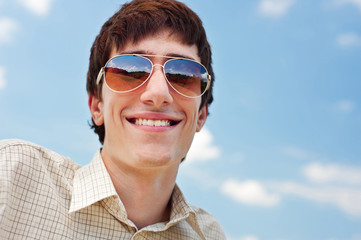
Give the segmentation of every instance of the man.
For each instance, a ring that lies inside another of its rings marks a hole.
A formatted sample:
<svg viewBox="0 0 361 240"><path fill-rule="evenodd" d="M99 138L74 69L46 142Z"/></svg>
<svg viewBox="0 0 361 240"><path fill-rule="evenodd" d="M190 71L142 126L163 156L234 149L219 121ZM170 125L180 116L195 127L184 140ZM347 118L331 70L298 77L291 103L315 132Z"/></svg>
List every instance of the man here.
<svg viewBox="0 0 361 240"><path fill-rule="evenodd" d="M90 164L83 167L78 166L71 160L34 144L16 140L0 142L0 238L8 239L225 239L224 234L218 223L211 215L199 208L188 204L175 183L179 165L185 158L195 133L201 130L208 115L208 106L212 101L212 83L211 51L201 22L197 15L182 3L170 0L136 0L125 5L104 24L92 47L87 82L87 89L94 130L103 146L95 155Z"/></svg>

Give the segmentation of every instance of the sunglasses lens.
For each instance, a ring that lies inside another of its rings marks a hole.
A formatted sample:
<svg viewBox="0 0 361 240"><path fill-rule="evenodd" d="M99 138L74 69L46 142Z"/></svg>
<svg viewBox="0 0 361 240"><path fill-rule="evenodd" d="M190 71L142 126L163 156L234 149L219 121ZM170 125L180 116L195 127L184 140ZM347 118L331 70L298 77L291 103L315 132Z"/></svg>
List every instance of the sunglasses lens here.
<svg viewBox="0 0 361 240"><path fill-rule="evenodd" d="M134 89L140 86L149 76L152 70L152 63L147 59L142 57L129 55L122 55L124 56L119 56L112 59L108 62L105 68L105 81L108 86L112 89L120 92L129 91Z"/></svg>
<svg viewBox="0 0 361 240"><path fill-rule="evenodd" d="M105 83L113 90L119 92L125 92L133 90L142 85L148 78L151 74L153 65L151 61L145 57L133 55L121 55L113 58L105 65ZM181 94L188 97L197 97L202 95L206 91L208 84L208 73L205 67L199 63L191 60L183 59L171 59L166 62L164 66L164 73L170 85Z"/></svg>
<svg viewBox="0 0 361 240"><path fill-rule="evenodd" d="M164 72L169 82L174 89L180 93L186 96L191 97L196 97L202 95L206 90L208 83L208 73L204 66L196 62L190 60L180 59L174 59L166 62L164 68Z"/></svg>

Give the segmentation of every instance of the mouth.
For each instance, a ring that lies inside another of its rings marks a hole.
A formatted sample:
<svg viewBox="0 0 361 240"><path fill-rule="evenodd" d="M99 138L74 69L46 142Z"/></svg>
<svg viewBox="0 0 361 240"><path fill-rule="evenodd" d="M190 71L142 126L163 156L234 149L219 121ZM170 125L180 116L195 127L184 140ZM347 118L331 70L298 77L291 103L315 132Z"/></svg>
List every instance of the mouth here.
<svg viewBox="0 0 361 240"><path fill-rule="evenodd" d="M130 119L126 119L131 123L140 126L160 127L168 127L177 125L180 121L168 120L160 119L162 120L151 119L133 118L128 118Z"/></svg>

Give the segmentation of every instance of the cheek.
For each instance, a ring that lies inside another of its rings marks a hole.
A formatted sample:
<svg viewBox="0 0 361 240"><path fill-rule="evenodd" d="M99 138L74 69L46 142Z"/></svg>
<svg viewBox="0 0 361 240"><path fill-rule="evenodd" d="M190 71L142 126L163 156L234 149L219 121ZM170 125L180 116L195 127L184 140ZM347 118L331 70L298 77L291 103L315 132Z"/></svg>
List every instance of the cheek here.
<svg viewBox="0 0 361 240"><path fill-rule="evenodd" d="M113 125L113 122L116 121L116 118L119 118L119 114L116 113L119 112L121 108L121 100L117 99L118 98L111 93L107 93L103 95L103 103L104 101L103 108L104 118L105 126Z"/></svg>
<svg viewBox="0 0 361 240"><path fill-rule="evenodd" d="M111 103L112 105L112 100L111 102L109 98L103 98L104 100L103 99L104 103L103 109L104 115L104 117L107 118L111 110L112 106Z"/></svg>
<svg viewBox="0 0 361 240"><path fill-rule="evenodd" d="M191 118L193 120L191 121L196 123L198 119L199 114L200 100L201 99L194 99L194 101L190 103L189 103L188 107L189 111L189 115Z"/></svg>
<svg viewBox="0 0 361 240"><path fill-rule="evenodd" d="M198 119L199 115L199 111L198 108L199 108L198 104L190 106L189 105L189 109L187 114L188 122L191 133L193 135L197 128Z"/></svg>

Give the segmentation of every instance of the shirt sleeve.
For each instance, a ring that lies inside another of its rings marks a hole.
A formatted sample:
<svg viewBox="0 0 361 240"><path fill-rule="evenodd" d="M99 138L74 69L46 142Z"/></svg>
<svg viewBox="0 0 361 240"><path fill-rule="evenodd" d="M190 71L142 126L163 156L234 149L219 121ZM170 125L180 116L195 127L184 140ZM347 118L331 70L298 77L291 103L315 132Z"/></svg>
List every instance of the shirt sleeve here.
<svg viewBox="0 0 361 240"><path fill-rule="evenodd" d="M70 185L65 175L72 175L74 169L66 165L68 159L60 157L53 152L35 144L20 140L4 140L0 142L0 236L5 239L38 238L38 229L41 228L48 233L56 230L55 226L57 222L55 218L60 218L67 209L70 202L69 191Z"/></svg>
<svg viewBox="0 0 361 240"><path fill-rule="evenodd" d="M14 178L14 176L16 165L18 165L19 159L16 155L15 151L13 147L11 147L11 141L0 141L0 227L0 235L5 224L6 218L6 212L8 211L8 207L9 203L12 181Z"/></svg>

